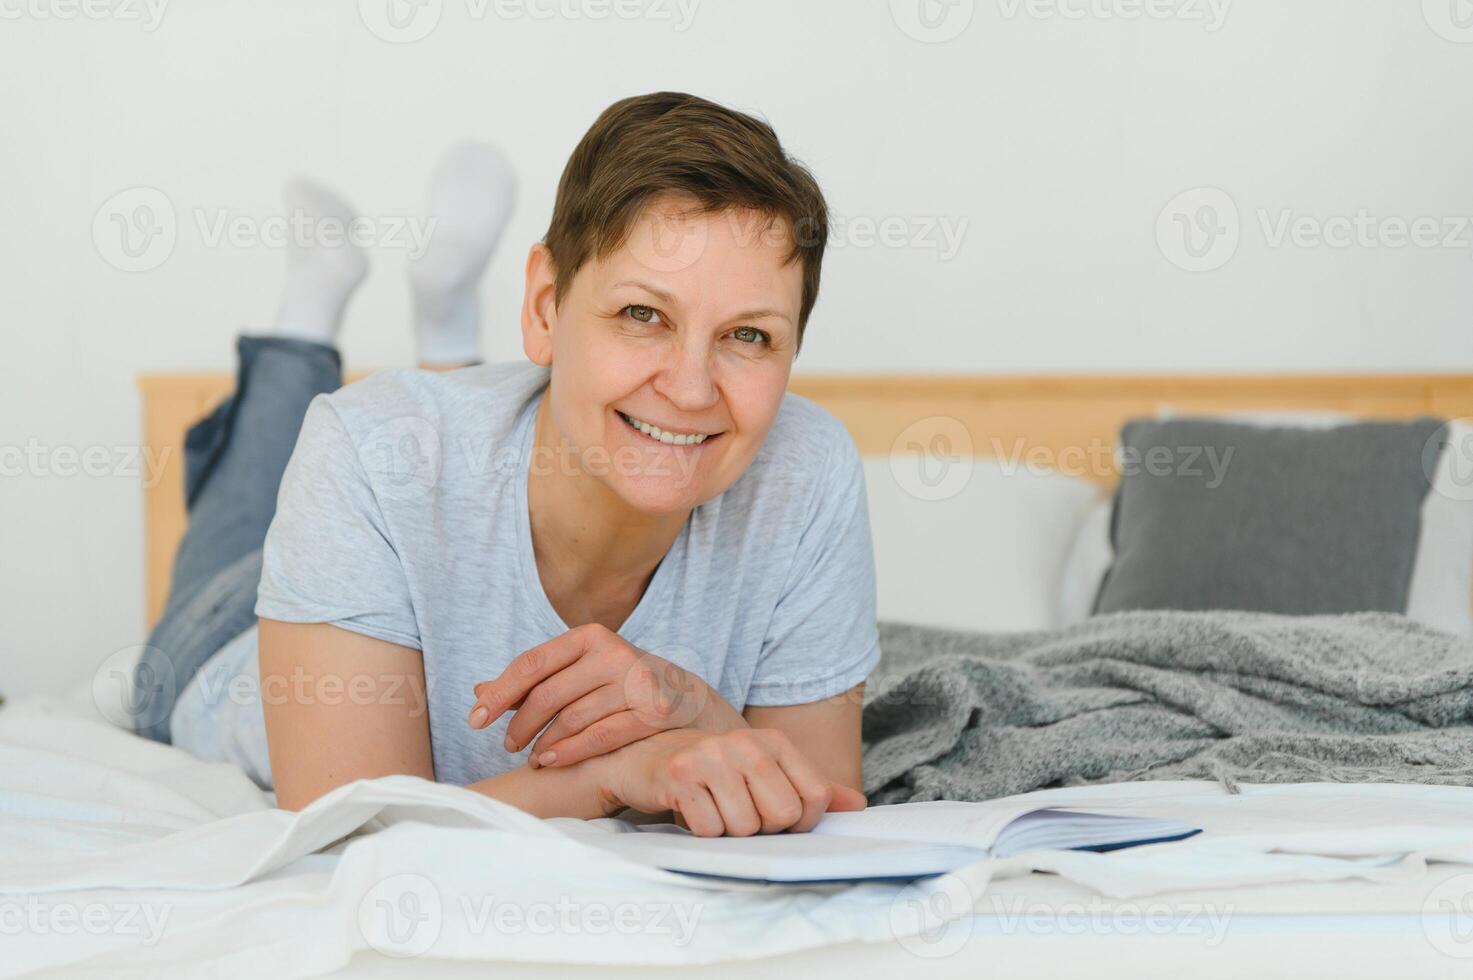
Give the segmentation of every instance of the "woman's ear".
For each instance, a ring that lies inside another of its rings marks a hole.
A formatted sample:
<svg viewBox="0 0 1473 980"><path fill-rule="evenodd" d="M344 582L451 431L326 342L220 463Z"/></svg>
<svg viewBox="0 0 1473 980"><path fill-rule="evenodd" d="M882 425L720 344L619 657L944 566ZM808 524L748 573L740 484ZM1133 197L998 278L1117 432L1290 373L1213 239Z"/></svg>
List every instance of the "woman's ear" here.
<svg viewBox="0 0 1473 980"><path fill-rule="evenodd" d="M540 366L550 366L552 362L552 333L556 319L556 273L550 251L544 243L538 242L532 245L526 261L524 299L521 318L524 351L529 359Z"/></svg>

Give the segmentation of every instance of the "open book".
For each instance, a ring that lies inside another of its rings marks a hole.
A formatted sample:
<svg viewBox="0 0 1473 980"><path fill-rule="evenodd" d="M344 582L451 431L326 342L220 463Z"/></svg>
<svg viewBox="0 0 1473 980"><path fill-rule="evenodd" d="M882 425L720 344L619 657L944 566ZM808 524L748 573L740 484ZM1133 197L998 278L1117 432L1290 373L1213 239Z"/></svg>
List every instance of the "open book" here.
<svg viewBox="0 0 1473 980"><path fill-rule="evenodd" d="M676 872L775 882L808 882L920 877L948 872L989 857L1004 857L1037 849L1083 849L1101 851L1179 840L1201 831L1177 821L1038 808L1012 800L989 803L933 802L870 807L862 812L828 813L810 833L700 839L674 824L639 825L616 819L587 821L559 820L553 822L584 842L613 851L634 861Z"/></svg>

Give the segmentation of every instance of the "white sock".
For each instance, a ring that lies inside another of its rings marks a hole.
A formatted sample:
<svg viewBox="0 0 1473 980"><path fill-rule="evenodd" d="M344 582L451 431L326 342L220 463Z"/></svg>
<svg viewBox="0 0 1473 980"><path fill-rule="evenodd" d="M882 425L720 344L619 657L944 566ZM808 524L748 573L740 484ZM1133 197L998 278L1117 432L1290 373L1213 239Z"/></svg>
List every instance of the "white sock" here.
<svg viewBox="0 0 1473 980"><path fill-rule="evenodd" d="M367 274L368 261L362 248L348 240L348 232L356 215L352 206L324 186L296 176L283 185L283 198L289 227L286 266L279 309L273 333L332 345L338 332L346 303Z"/></svg>
<svg viewBox="0 0 1473 980"><path fill-rule="evenodd" d="M430 185L428 215L432 222L428 245L423 254L409 265L414 302L416 345L419 362L433 364L459 364L479 359L479 308L478 283L513 210L516 188L515 174L507 158L493 145L466 141L453 146L438 162Z"/></svg>

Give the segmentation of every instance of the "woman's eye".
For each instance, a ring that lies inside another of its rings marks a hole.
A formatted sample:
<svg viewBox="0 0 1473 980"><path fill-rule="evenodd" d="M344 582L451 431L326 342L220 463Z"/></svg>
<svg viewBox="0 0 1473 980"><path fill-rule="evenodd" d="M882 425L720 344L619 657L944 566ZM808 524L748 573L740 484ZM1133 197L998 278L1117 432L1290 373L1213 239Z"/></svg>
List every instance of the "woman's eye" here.
<svg viewBox="0 0 1473 980"><path fill-rule="evenodd" d="M766 342L769 338L763 331L750 327L740 327L735 330L732 335L737 340L744 343L757 343Z"/></svg>
<svg viewBox="0 0 1473 980"><path fill-rule="evenodd" d="M645 323L651 323L656 322L658 315L656 311L651 307L638 305L625 306L624 310L630 317L638 322Z"/></svg>

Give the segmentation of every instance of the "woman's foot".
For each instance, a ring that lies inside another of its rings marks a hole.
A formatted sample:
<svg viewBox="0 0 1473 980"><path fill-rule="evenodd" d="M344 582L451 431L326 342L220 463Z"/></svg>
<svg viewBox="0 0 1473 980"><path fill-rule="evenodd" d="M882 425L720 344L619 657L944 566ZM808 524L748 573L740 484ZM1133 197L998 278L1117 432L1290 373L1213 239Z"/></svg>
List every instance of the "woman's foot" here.
<svg viewBox="0 0 1473 980"><path fill-rule="evenodd" d="M489 144L468 141L453 146L438 162L430 186L428 212L431 222L429 244L423 254L409 265L413 293L417 357L422 367L445 368L476 362L480 357L478 283L512 212L516 193L515 171L500 150Z"/></svg>
<svg viewBox="0 0 1473 980"><path fill-rule="evenodd" d="M286 181L282 196L293 233L288 236L286 267L279 309L272 334L307 340L330 346L334 345L346 304L368 271L368 261L363 249L349 240L349 232L356 215L351 205L323 185L299 177Z"/></svg>

